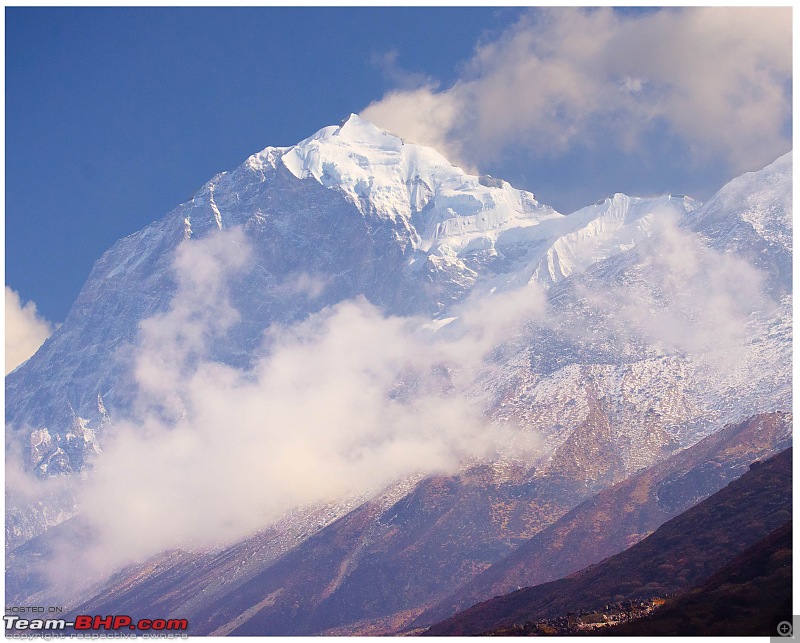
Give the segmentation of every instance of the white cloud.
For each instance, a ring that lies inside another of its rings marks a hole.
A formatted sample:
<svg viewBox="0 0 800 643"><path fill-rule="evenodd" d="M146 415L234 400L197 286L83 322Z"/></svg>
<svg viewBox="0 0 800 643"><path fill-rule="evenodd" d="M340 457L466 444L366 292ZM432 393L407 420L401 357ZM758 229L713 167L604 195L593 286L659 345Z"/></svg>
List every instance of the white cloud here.
<svg viewBox="0 0 800 643"><path fill-rule="evenodd" d="M317 299L325 290L330 280L330 278L317 274L310 274L305 272L301 272L293 275L277 287L278 292L283 296L301 296L311 300Z"/></svg>
<svg viewBox="0 0 800 643"><path fill-rule="evenodd" d="M550 8L529 12L493 41L479 44L472 59L463 68L461 78L451 87L440 90L434 85L392 91L363 110L362 116L410 140L438 148L453 160L471 166L519 145L544 158L582 146L611 145L628 151L640 143L644 134L662 126L681 139L698 161L722 157L734 171L760 168L791 147L786 127L791 115L791 8L703 8L661 9L627 15L611 9Z"/></svg>
<svg viewBox="0 0 800 643"><path fill-rule="evenodd" d="M424 74L419 72L411 72L403 68L399 63L399 52L395 49L391 49L380 54L374 53L371 58L372 65L380 70L385 78L397 87L405 89L413 89L433 82L431 78Z"/></svg>
<svg viewBox="0 0 800 643"><path fill-rule="evenodd" d="M407 475L456 472L465 461L509 452L529 458L539 445L536 434L510 426L492 426L485 417L486 397L468 387L488 350L530 310L541 306L539 294L492 297L492 305L463 310L461 329L447 336L420 332L421 319L388 317L363 299L344 301L291 326L273 326L266 332L263 353L249 369L239 369L204 358L211 344L227 332L238 317L227 297L227 281L245 267L249 253L242 231L233 229L183 244L174 265L179 287L168 311L141 323L140 336L132 351L139 401L130 417L116 421L79 495L80 513L97 530L99 539L83 559L101 569L136 560L165 549L203 547L234 541L266 527L294 507L372 494ZM312 296L324 286L311 276L301 275L289 285Z"/></svg>
<svg viewBox="0 0 800 643"><path fill-rule="evenodd" d="M722 373L731 371L745 356L744 348L753 335L752 323L773 317L779 304L765 293L766 275L737 255L719 252L705 245L697 235L680 226L673 213L666 210L655 213L653 235L638 244L635 250L638 260L620 279L603 278L603 282L578 281L576 288L579 299L587 305L589 312L581 310L579 318L568 325L574 336L590 338L593 330L580 322L587 317L602 321L609 348L621 355L626 345L645 345L664 355L703 355L705 361ZM546 321L554 328L559 328L560 315L553 315Z"/></svg>
<svg viewBox="0 0 800 643"><path fill-rule="evenodd" d="M201 240L179 246L174 262L174 271L179 286L168 312L156 315L141 322L139 344L134 354L134 374L140 390L138 412L144 414L157 412L166 418L177 419L185 413L179 393L186 365L200 358L213 339L222 335L239 319L239 314L229 303L227 292L227 279L244 266L250 253L241 229L234 229L224 235L211 235Z"/></svg>
<svg viewBox="0 0 800 643"><path fill-rule="evenodd" d="M23 305L18 293L6 285L5 290L5 370L6 374L31 357L53 331L51 324L37 314L35 302L28 302Z"/></svg>
<svg viewBox="0 0 800 643"><path fill-rule="evenodd" d="M462 152L463 143L456 134L463 109L458 92L454 89L447 92L437 92L434 85L426 85L415 89L394 91L387 94L380 102L372 104L362 111L361 116L388 131L412 141L432 147L466 170L472 170L474 164L466 158Z"/></svg>

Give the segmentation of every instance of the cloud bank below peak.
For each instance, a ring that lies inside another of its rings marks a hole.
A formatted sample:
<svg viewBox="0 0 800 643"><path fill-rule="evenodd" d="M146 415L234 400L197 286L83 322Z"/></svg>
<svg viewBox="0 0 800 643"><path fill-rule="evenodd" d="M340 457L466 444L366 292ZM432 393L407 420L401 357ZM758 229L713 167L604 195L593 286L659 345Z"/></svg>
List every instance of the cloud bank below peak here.
<svg viewBox="0 0 800 643"><path fill-rule="evenodd" d="M97 573L170 549L211 547L240 540L269 525L296 508L367 497L408 476L453 473L473 458L520 457L528 461L541 450L538 432L508 423L492 424L484 414L490 393L469 389L476 371L488 368L484 360L494 344L545 304L536 287L494 298L493 307L473 305L463 310L460 331L451 336L425 331L425 318L388 316L361 297L340 302L291 325L270 325L252 367L235 367L207 358L210 345L224 338L240 318L230 299L229 282L235 275L254 269L253 249L241 228L231 228L179 246L172 268L179 287L167 310L141 322L137 339L124 354L132 371L137 398L129 415L115 419L107 431L101 458L96 459L77 496L82 516L98 537L86 552L69 552L66 559L77 559ZM311 277L303 276L288 281L284 288L313 293L319 286ZM118 509L120 520L108 521L109 502ZM62 560L56 568L73 573L69 560Z"/></svg>
<svg viewBox="0 0 800 643"><path fill-rule="evenodd" d="M482 159L496 158L510 150L523 149L537 158L553 158L579 148L609 146L631 154L654 132L665 138L675 139L695 163L724 162L733 174L759 168L791 148L791 8L726 8L708 7L622 12L611 9L552 8L529 11L497 37L477 44L473 58L463 64L458 81L442 90L430 78L411 88L406 82L366 107L361 116L414 142L434 147L463 167L472 168Z"/></svg>

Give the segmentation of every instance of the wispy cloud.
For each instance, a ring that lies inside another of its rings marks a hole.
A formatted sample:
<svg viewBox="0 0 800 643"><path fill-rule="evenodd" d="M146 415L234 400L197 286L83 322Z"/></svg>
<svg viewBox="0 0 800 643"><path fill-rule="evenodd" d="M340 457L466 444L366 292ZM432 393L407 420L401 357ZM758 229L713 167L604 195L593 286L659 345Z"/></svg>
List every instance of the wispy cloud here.
<svg viewBox="0 0 800 643"><path fill-rule="evenodd" d="M32 356L53 331L53 327L49 322L38 315L35 302L22 303L19 294L8 286L5 286L5 373L7 374Z"/></svg>
<svg viewBox="0 0 800 643"><path fill-rule="evenodd" d="M396 88L411 89L426 85L435 81L426 74L419 72L412 72L402 67L399 61L399 53L397 49L391 49L380 53L373 53L370 61L373 66L380 70L385 78Z"/></svg>
<svg viewBox="0 0 800 643"><path fill-rule="evenodd" d="M706 7L622 13L611 9L554 8L531 11L496 39L478 44L473 58L464 65L459 81L441 90L434 82L408 88L401 85L364 109L362 116L415 142L435 147L469 168L518 146L541 158L562 154L579 146L607 146L630 151L640 144L644 135L660 128L679 139L696 160L720 159L736 171L758 169L790 148L791 88L791 8L724 8Z"/></svg>
<svg viewBox="0 0 800 643"><path fill-rule="evenodd" d="M750 322L757 318L767 318L775 312L779 303L764 292L766 275L738 255L721 253L703 244L698 237L680 225L672 213L663 210L654 219L656 224L653 236L639 244L634 251L637 261L617 280L604 280L599 284L593 279L578 282L577 293L590 309L599 312L608 325L609 337L616 337L616 349L621 352L625 343L635 342L652 347L661 354L696 355L703 354L714 360L720 368L731 369L742 356L741 348L751 337Z"/></svg>
<svg viewBox="0 0 800 643"><path fill-rule="evenodd" d="M497 295L491 310L482 305L463 311L460 330L447 335L425 332L423 319L387 316L364 299L346 300L294 325L269 327L261 356L246 370L206 359L210 345L231 328L239 317L228 301L227 281L246 268L250 252L242 231L233 229L183 244L173 265L179 287L168 311L144 321L132 353L139 399L130 417L116 421L79 495L80 512L98 532L98 544L90 552L91 563L102 568L139 559L168 548L210 546L235 540L263 528L296 506L369 495L410 474L453 473L466 461L508 452L529 457L540 446L536 433L511 426L493 426L486 420L486 397L466 386L500 337L543 301L534 289L522 306L519 292L510 299ZM302 274L288 285L305 296L317 295L324 283ZM109 521L109 506L115 506L115 518Z"/></svg>

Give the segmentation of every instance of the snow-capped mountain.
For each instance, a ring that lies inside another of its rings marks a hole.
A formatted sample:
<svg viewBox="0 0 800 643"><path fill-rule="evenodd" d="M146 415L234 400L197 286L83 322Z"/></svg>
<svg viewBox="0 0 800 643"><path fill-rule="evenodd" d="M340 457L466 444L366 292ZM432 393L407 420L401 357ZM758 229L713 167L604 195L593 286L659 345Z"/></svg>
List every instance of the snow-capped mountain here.
<svg viewBox="0 0 800 643"><path fill-rule="evenodd" d="M267 147L231 172L220 174L162 219L118 242L99 259L65 321L34 357L6 377L7 450L19 456L23 473L45 479L88 471L114 433L116 420L138 412L136 377L132 354L150 320L165 321L182 286L173 268L180 251L225 230L239 229L251 253L225 285L232 315L196 357L247 373L264 353L264 335L277 326L288 327L342 302L363 298L384 315L408 319L446 342L469 332L476 314L487 329L520 297L538 303L529 315L512 310L514 323L502 328L466 379L465 394L484 399L487 430L510 425L538 436L542 446L535 461L494 457L487 478L472 472L474 489L514 482L482 498L497 511L508 507L501 546L486 545L485 556L495 559L592 493L622 479L721 428L759 413L791 409L791 154L761 171L735 179L704 205L686 196L630 197L619 193L567 216L537 202L534 196L493 177L468 175L433 150L408 143L353 115L339 126L327 127L293 147ZM36 499L7 490L7 547L13 549L77 512L69 492L61 489ZM320 514L307 508L289 516L286 529L295 544L344 514L357 523L351 498ZM441 388L453 387L460 368L443 363ZM399 375L398 395L414 397L420 385ZM445 524L457 526L468 503L461 499ZM418 478L409 478L399 489L424 494ZM380 520L385 506L373 504L363 520ZM524 516L526 506L542 508L534 526ZM205 266L188 265L189 278L200 277ZM492 526L475 538L500 538Z"/></svg>
<svg viewBox="0 0 800 643"><path fill-rule="evenodd" d="M747 173L731 181L709 200L704 207L687 225L702 236L710 246L723 253L735 253L742 256L765 273L770 288L777 296L791 293L793 220L792 215L792 153L788 153L760 171Z"/></svg>
<svg viewBox="0 0 800 643"><path fill-rule="evenodd" d="M7 378L7 421L13 428L46 429L53 444L62 442L78 417L91 419L92 429L99 430L106 410L122 402L120 365L111 357L121 345L134 339L139 321L165 309L176 288L169 269L177 246L185 239L201 237L214 229L242 226L255 241L261 270L248 275L246 291L234 303L251 326L237 337L239 352L251 345L270 322L294 320L334 302L361 294L390 313L440 315L481 281L517 284L523 279L551 283L626 249L648 236L655 213L667 207L683 215L697 205L689 198L638 199L619 195L566 217L537 202L533 195L494 178L468 176L431 149L408 144L353 115L339 127L329 127L291 148L265 148L234 171L216 176L189 201L141 231L119 241L96 264L64 324L26 365ZM40 464L57 472L81 468L83 446L68 449L62 443L51 453L41 453ZM279 287L299 275L310 275L326 282L318 296L287 301ZM83 442L94 445L95 436L84 432Z"/></svg>

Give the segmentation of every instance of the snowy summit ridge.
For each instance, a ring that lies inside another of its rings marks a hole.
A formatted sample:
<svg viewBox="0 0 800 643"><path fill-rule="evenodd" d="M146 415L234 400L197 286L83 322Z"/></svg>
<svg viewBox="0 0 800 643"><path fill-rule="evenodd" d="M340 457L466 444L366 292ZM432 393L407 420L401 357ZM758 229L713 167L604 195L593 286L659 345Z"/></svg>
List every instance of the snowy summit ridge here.
<svg viewBox="0 0 800 643"><path fill-rule="evenodd" d="M269 148L251 158L248 163L259 164L280 150L280 163L299 179L313 178L326 187L341 190L360 208L393 219L402 218L413 223L419 236L418 247L427 251L442 238L475 234L497 229L514 221L527 221L534 223L560 215L551 208L539 204L531 193L515 189L503 180L468 175L431 148L408 143L352 113L340 126L325 127L312 136L289 148Z"/></svg>
<svg viewBox="0 0 800 643"><path fill-rule="evenodd" d="M410 229L413 248L449 261L477 253L496 256L498 247L523 245L539 247L541 251L529 257L529 266L512 281L533 280L549 285L597 261L627 249L650 234L654 212L668 208L683 216L699 205L689 197L634 198L619 194L567 216L537 201L531 192L516 189L505 181L488 176L469 175L431 148L406 142L352 113L341 125L324 127L312 136L291 147L269 147L248 159L245 165L256 171L267 165L284 167L299 180L313 180L324 186L341 192L364 213L398 222Z"/></svg>

